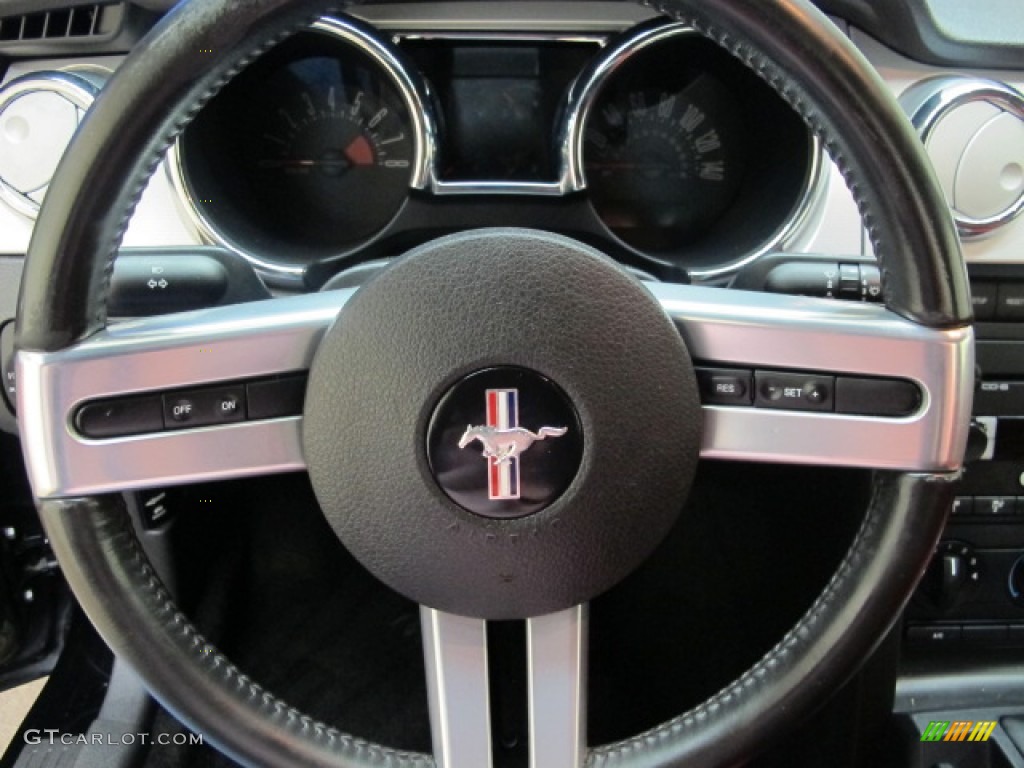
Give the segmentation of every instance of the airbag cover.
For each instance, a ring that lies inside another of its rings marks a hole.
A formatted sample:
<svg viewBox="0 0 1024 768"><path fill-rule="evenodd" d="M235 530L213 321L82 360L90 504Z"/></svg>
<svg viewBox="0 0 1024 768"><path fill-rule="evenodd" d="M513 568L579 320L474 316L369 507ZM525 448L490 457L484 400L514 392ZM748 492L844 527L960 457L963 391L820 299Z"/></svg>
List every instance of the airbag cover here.
<svg viewBox="0 0 1024 768"><path fill-rule="evenodd" d="M524 230L485 230L445 237L413 251L365 286L347 304L321 344L311 372L304 417L304 442L311 479L323 511L340 539L369 570L399 592L432 608L489 619L525 618L561 610L596 596L631 572L663 538L683 506L698 458L701 414L692 362L677 330L646 288L603 255L568 238ZM534 513L508 520L475 514L453 502L436 482L427 456L428 427L438 405L459 381L478 371L503 367L526 369L554 381L576 408L582 449L579 468L569 486L554 502Z"/></svg>

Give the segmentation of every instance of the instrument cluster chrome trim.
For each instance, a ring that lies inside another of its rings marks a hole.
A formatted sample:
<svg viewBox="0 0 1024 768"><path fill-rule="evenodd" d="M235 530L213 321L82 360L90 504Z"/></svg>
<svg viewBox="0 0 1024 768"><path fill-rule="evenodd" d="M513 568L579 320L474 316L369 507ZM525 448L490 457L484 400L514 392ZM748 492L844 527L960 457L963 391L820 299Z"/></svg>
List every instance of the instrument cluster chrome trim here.
<svg viewBox="0 0 1024 768"><path fill-rule="evenodd" d="M492 32L482 29L455 31L408 31L381 29L396 45L403 40L538 41L594 44L602 49L577 77L565 96L554 139L559 153L557 176L552 181L444 180L439 175L439 119L434 112L434 100L424 79L395 58L386 45L343 18L323 18L312 27L358 46L382 65L401 92L412 117L416 122L417 159L410 187L439 196L477 195L559 197L586 191L587 186L583 164L583 141L587 117L602 88L624 62L649 46L679 36L699 34L682 23L668 22L638 27L609 48L607 34L530 31ZM286 286L300 286L307 266L264 258L251 253L210 220L189 189L180 139L169 150L165 166L183 212L202 240L222 246L247 259L262 274ZM811 136L808 172L800 198L788 217L780 223L771 236L756 249L726 263L690 271L697 281L724 278L766 254L791 242L804 228L827 191L828 176L821 141Z"/></svg>
<svg viewBox="0 0 1024 768"><path fill-rule="evenodd" d="M438 129L431 106L432 100L428 85L412 69L401 62L387 45L352 21L342 17L323 17L311 26L309 30L333 36L353 46L373 60L393 83L405 103L414 134L415 154L409 185L411 189L423 190L429 186L436 163ZM204 213L189 185L180 135L169 149L165 161L165 170L176 192L180 208L196 231L205 241L225 248L246 259L262 274L286 285L299 285L308 267L257 256L235 241Z"/></svg>
<svg viewBox="0 0 1024 768"><path fill-rule="evenodd" d="M86 440L71 428L76 406L88 400L212 384L309 369L320 340L355 289L345 289L127 322L106 329L68 350L51 353L19 352L17 360L19 411L23 448L33 490L39 498L74 496L304 469L300 417L103 440ZM709 365L902 378L917 382L923 394L922 408L909 418L886 418L740 407L704 406L702 458L927 471L954 471L962 465L973 395L974 343L972 328L937 330L923 328L875 305L694 286L650 284L649 289L678 327L695 361Z"/></svg>
<svg viewBox="0 0 1024 768"><path fill-rule="evenodd" d="M14 79L0 87L0 113L18 99L32 93L54 93L64 98L84 114L88 110L99 93L100 87L90 79L73 72L63 71L42 71L30 73ZM0 177L0 200L16 212L35 221L40 208L40 203L9 185Z"/></svg>
<svg viewBox="0 0 1024 768"><path fill-rule="evenodd" d="M922 142L926 145L942 119L959 107L976 102L988 103L1024 121L1024 95L1003 82L982 78L950 75L932 78L915 83L900 98L900 102L918 133ZM1024 193L1013 205L998 215L983 219L973 218L957 210L950 203L950 209L960 234L963 238L975 238L987 235L1012 222L1024 212Z"/></svg>

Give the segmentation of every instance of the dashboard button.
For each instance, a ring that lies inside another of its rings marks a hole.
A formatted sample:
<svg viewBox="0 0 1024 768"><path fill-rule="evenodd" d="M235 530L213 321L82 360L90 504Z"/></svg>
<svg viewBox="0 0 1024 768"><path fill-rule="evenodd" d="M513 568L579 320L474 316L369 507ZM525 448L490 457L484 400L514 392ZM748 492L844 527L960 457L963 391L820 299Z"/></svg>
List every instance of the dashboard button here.
<svg viewBox="0 0 1024 768"><path fill-rule="evenodd" d="M756 392L755 403L756 407L794 410L817 411L832 411L835 377L810 374L783 373L766 371L755 371Z"/></svg>
<svg viewBox="0 0 1024 768"><path fill-rule="evenodd" d="M1009 496L983 496L975 498L975 507L974 511L976 515L1001 517L1014 515L1016 508L1016 501L1015 497Z"/></svg>
<svg viewBox="0 0 1024 768"><path fill-rule="evenodd" d="M1009 628L1005 625L975 625L962 627L962 641L979 644L992 644L1005 643L1009 635Z"/></svg>
<svg viewBox="0 0 1024 768"><path fill-rule="evenodd" d="M960 516L968 516L974 514L974 498L961 496L954 499L951 510L951 515L955 517Z"/></svg>
<svg viewBox="0 0 1024 768"><path fill-rule="evenodd" d="M86 437L99 439L158 432L164 429L163 411L160 396L147 396L94 402L83 405L76 413L74 421L77 430Z"/></svg>
<svg viewBox="0 0 1024 768"><path fill-rule="evenodd" d="M981 321L994 319L997 296L997 284L989 281L971 281L971 290L972 303L975 319Z"/></svg>
<svg viewBox="0 0 1024 768"><path fill-rule="evenodd" d="M913 626L907 629L907 640L916 644L938 646L950 645L959 642L961 638L961 626L935 625L931 626Z"/></svg>
<svg viewBox="0 0 1024 768"><path fill-rule="evenodd" d="M1024 282L1004 282L998 285L996 311L996 318L1002 320L1024 320Z"/></svg>

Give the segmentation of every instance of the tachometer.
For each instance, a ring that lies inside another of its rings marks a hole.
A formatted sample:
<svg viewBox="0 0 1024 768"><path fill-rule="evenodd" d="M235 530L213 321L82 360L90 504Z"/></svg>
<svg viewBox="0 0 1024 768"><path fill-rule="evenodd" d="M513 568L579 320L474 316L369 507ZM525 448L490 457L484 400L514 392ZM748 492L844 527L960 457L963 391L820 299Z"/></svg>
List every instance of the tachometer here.
<svg viewBox="0 0 1024 768"><path fill-rule="evenodd" d="M273 273L341 252L375 235L391 221L422 174L425 145L422 106L404 71L391 57L393 53L352 22L323 21L313 30L284 42L240 75L200 113L181 140L179 166L195 215L210 238L243 253Z"/></svg>

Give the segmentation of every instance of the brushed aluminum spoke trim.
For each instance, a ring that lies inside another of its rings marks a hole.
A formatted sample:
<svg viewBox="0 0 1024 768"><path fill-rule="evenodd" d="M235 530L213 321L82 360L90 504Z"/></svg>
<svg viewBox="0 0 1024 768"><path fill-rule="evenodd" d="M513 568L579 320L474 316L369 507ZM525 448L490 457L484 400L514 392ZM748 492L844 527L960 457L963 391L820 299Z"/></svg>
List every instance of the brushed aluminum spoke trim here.
<svg viewBox="0 0 1024 768"><path fill-rule="evenodd" d="M880 306L863 303L665 284L649 284L649 288L678 326L695 361L705 364L767 370L791 370L855 376L895 377L917 382L923 393L923 403L917 414L901 419L736 407L706 406L701 455L706 458L930 471L951 471L960 468L966 444L973 393L974 339L971 327L943 330L928 329L910 322Z"/></svg>
<svg viewBox="0 0 1024 768"><path fill-rule="evenodd" d="M309 369L320 339L354 290L350 289L132 321L112 326L70 349L54 353L18 353L19 413L23 446L34 491L41 498L98 493L303 469L300 417L103 440L85 440L70 427L77 406L87 400L194 387ZM941 330L925 329L875 305L690 286L649 283L649 289L676 323L695 361L708 365L902 378L917 382L925 396L919 412L907 418L883 418L737 407L705 406L702 452L705 458L933 471L953 471L960 466L966 442L973 386L974 346L971 328Z"/></svg>
<svg viewBox="0 0 1024 768"><path fill-rule="evenodd" d="M582 765L585 756L586 710L587 626L588 611L586 605L579 605L567 610L527 620L529 727L530 768L574 768Z"/></svg>
<svg viewBox="0 0 1024 768"><path fill-rule="evenodd" d="M486 627L484 620L453 615L422 606L420 610L434 756L437 768L490 768L492 764Z"/></svg>
<svg viewBox="0 0 1024 768"><path fill-rule="evenodd" d="M19 352L17 363L19 415L23 448L34 493L40 498L110 492L163 485L300 470L306 467L301 446L301 418L297 417L93 441L80 436L70 425L78 405L87 400L207 385L309 369L320 338L354 290L350 289L151 318L113 325L72 348L54 353Z"/></svg>

